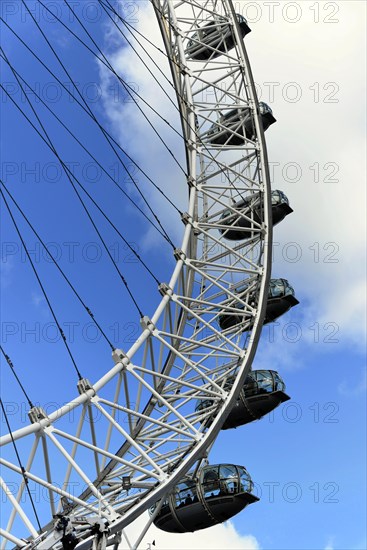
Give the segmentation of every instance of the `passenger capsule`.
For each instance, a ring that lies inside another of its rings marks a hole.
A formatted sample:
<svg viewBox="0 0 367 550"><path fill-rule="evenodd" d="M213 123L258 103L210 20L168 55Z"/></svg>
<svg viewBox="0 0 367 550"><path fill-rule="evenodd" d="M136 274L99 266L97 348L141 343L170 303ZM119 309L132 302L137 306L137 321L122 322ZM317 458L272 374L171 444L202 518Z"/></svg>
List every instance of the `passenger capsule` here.
<svg viewBox="0 0 367 550"><path fill-rule="evenodd" d="M261 418L273 410L282 403L291 398L285 393L285 383L276 371L268 370L255 370L250 372L245 381L244 385L236 402L229 414L222 428L223 430L235 428ZM213 400L208 399L198 402L196 408L196 412L203 412L213 404ZM234 376L229 376L224 385L224 389L230 390L234 381ZM207 427L211 424L212 419L210 416L205 422Z"/></svg>
<svg viewBox="0 0 367 550"><path fill-rule="evenodd" d="M196 480L189 476L182 479L166 497L158 514L154 520L154 524L162 530L173 533L179 533L192 532L210 527L223 522L229 519L241 511L248 505L259 500L253 493L253 483L245 467L225 464L201 467ZM151 508L150 513L153 513L157 505Z"/></svg>
<svg viewBox="0 0 367 550"><path fill-rule="evenodd" d="M232 26L226 18L219 18L208 23L204 26L196 31L191 37L186 48L186 55L189 59L200 60L208 60L216 58L226 52L231 50L234 46L235 41ZM236 14L239 27L242 38L252 31L248 26L244 17L238 14Z"/></svg>
<svg viewBox="0 0 367 550"><path fill-rule="evenodd" d="M220 231L227 240L242 240L251 236L251 231L254 227L254 224L261 224L263 219L262 210L259 193L255 193L249 197L237 202L233 207L239 214L234 213L229 209L222 214L220 224L228 227L228 229L220 229ZM289 204L289 200L283 192L275 189L271 194L272 216L272 222L273 226L279 223L288 215L294 211Z"/></svg>
<svg viewBox="0 0 367 550"><path fill-rule="evenodd" d="M207 139L211 144L232 145L240 145L244 144L246 138L251 140L255 139L255 127L250 107L234 108L228 112L212 125L207 134ZM262 122L263 130L266 131L276 120L272 113L272 109L264 102L259 102L259 108L260 118Z"/></svg>
<svg viewBox="0 0 367 550"><path fill-rule="evenodd" d="M269 284L268 295L264 324L266 324L276 319L287 312L293 307L299 303L295 296L294 290L286 279L271 279ZM220 328L224 330L231 328L245 321L244 315L237 313L225 313L219 316L218 321ZM236 290L237 295L244 291L246 287L239 285ZM244 308L241 304L236 304L229 306L233 308L242 309ZM243 330L245 331L252 327L250 323L244 325ZM251 297L249 302L251 306Z"/></svg>

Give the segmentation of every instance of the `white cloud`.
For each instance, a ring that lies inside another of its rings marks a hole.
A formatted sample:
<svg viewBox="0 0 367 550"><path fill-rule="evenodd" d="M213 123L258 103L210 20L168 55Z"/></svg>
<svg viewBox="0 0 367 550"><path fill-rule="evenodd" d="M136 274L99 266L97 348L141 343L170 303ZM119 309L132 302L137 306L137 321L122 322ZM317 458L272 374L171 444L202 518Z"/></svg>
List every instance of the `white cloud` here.
<svg viewBox="0 0 367 550"><path fill-rule="evenodd" d="M339 384L338 388L338 392L342 395L348 397L355 397L362 394L365 394L367 387L367 374L364 369L360 374L359 380L352 385L350 381L344 380Z"/></svg>
<svg viewBox="0 0 367 550"><path fill-rule="evenodd" d="M293 25L278 17L272 26L265 17L251 27L253 31L246 41L256 81L262 94L262 100L269 102L265 82L278 82L272 107L279 122L267 134L270 161L279 163L273 182L274 187L285 190L295 212L274 231L274 239L279 242L272 274L288 278L302 297L294 317L290 314L284 322L301 319L303 331L302 342L298 345L280 346L274 356L274 346L260 347L256 361L274 368L301 368L307 360L299 351L301 344L314 342L315 332L305 329L317 323L322 328L328 323L335 323L339 328L338 336L340 345L352 345L358 350L362 349L365 331L365 225L364 206L366 202L364 127L364 64L365 54L362 37L365 4L360 2L343 2L338 5L337 24L316 23L307 3L301 3L303 13L301 22ZM106 110L123 143L128 143L129 150L170 196L174 196L181 205L185 204L186 192L180 171L173 165L157 140L150 140L151 133L131 103L106 105ZM218 549L259 549L259 543L252 535L240 536L232 522L192 534L170 535L153 527L140 545L144 549L155 539L155 550ZM175 120L178 129L177 112L157 88L153 90L150 77L127 48L115 49L114 64L127 81L136 83L142 95L169 120ZM155 208L178 239L181 232L180 222L162 200L146 186L145 190ZM151 40L160 45L159 29L150 8L139 12L139 29ZM183 160L180 141L163 123L153 116L161 134ZM296 242L303 253L298 262L292 263L279 253L288 242ZM297 82L303 92L299 102L287 101L284 89L289 82ZM365 379L353 387L343 381L337 390L344 395L354 395L365 389ZM290 162L297 164L303 173L298 181L291 182L283 168ZM158 243L150 229L143 238L147 247ZM135 530L135 537L143 523L140 518L128 531ZM333 550L335 542L330 538L324 545L326 550ZM162 68L168 69L157 53L150 49ZM106 86L111 83L103 69L101 74ZM328 104L328 98L338 100Z"/></svg>
<svg viewBox="0 0 367 550"><path fill-rule="evenodd" d="M341 344L363 347L365 331L365 237L366 231L364 207L366 202L364 121L364 107L360 99L363 95L363 70L365 54L362 42L364 2L344 2L331 19L338 22L328 24L324 22L326 14L320 13L320 22L315 22L315 13L303 7L300 21L291 25L278 9L274 23L269 25L269 15L264 6L260 21L250 25L253 31L246 40L255 78L264 101L270 102L269 89L264 82L277 82L272 106L279 122L267 134L270 161L280 164L274 168L273 186L284 190L290 198L295 213L274 230L274 240L280 243L274 255L273 276L287 277L303 298L298 309L306 323L335 323L340 328ZM132 103L109 103L104 107L122 142L128 144L129 151L169 196L174 198L181 210L185 210L187 191L182 174ZM121 38L111 31L113 50L113 64L126 81L133 82L142 96L170 122L180 129L177 112L130 49L124 46L116 47ZM173 237L175 244L179 244L183 229L177 213L139 177L141 188ZM156 44L161 45L160 33L151 5L139 6L139 31ZM139 101L140 105L184 164L181 139ZM151 227L140 237L142 249L161 246L162 240ZM292 263L280 254L290 242L297 243L302 254L298 262ZM295 81L302 91L300 101L289 101L284 90L290 81ZM155 49L139 38L165 73L170 76L166 59ZM283 168L292 161L301 168L302 178L292 183ZM106 90L112 81L105 69L101 68L101 78ZM158 72L153 70L174 101L173 91ZM143 54L146 62L153 68L147 57ZM270 43L272 60L269 64Z"/></svg>
<svg viewBox="0 0 367 550"><path fill-rule="evenodd" d="M14 267L14 262L12 258L11 257L7 257L4 255L0 264L0 284L2 289L8 288L12 283Z"/></svg>
<svg viewBox="0 0 367 550"><path fill-rule="evenodd" d="M35 292L32 292L31 297L31 301L34 306L38 308L41 304L42 306L45 301L45 299L43 295Z"/></svg>
<svg viewBox="0 0 367 550"><path fill-rule="evenodd" d="M226 523L193 533L177 534L170 534L158 529L153 525L148 532L139 546L139 549L144 550L148 549L148 544L155 541L155 546L151 546L151 550L246 550L259 550L260 546L255 537L251 535L241 535L236 529L232 522L228 521ZM146 514L130 526L126 531L129 538L130 542L134 542L147 520ZM128 548L127 543L123 542L119 545L119 550L124 550Z"/></svg>
<svg viewBox="0 0 367 550"><path fill-rule="evenodd" d="M322 324L333 322L340 326L341 344L357 346L360 351L365 345L365 270L366 232L365 209L366 200L364 107L359 98L364 94L365 54L361 22L364 18L366 4L358 2L345 2L338 5L337 24L314 23L307 4L303 4L302 17L299 23L291 25L279 17L273 26L264 17L254 27L248 42L255 77L265 101L269 101L269 91L263 82L277 82L272 106L278 121L267 133L270 161L275 163L273 186L285 190L295 213L274 230L274 240L279 242L273 268L274 275L287 277L302 297L297 313L305 319ZM281 253L291 241L297 244L302 254L298 262L290 263ZM287 101L284 90L291 81L296 81L302 92L302 98L294 103ZM266 33L265 48L254 49L254 34ZM299 167L299 178L291 182L292 172L285 169L289 162ZM269 44L273 45L269 64ZM337 91L333 97L328 94Z"/></svg>
<svg viewBox="0 0 367 550"><path fill-rule="evenodd" d="M101 86L105 93L106 100L104 106L108 117L121 144L138 164L181 210L185 210L188 193L184 174L139 110L143 111L157 130L159 135L176 157L185 170L185 153L182 138L154 113L153 108L181 134L181 127L174 89L169 84L125 28L124 32L152 71L171 100L171 102L130 48L123 45L123 39L114 29L110 29L109 36L113 45L122 44L113 50L109 58L117 73L143 98L148 101L149 107L133 93L138 106L129 98L110 71L100 65ZM133 170L137 183L152 207L158 214L163 224L178 246L183 233L183 226L178 214L147 181L140 171ZM150 3L139 4L139 22L136 26L150 41L164 49L159 29ZM138 39L154 60L170 81L170 72L167 59L138 35ZM142 239L141 244L144 249L162 245L162 241L157 232L151 227L145 235L141 235ZM110 89L117 91L118 101L110 101ZM141 204L141 199L131 185L130 190L135 198Z"/></svg>

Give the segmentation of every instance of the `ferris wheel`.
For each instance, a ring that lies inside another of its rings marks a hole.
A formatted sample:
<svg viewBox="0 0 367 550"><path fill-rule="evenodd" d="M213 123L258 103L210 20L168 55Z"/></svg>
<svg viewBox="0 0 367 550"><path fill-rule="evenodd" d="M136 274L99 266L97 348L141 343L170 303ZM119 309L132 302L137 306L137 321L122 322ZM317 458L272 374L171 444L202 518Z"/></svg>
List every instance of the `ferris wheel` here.
<svg viewBox="0 0 367 550"><path fill-rule="evenodd" d="M293 289L286 279L271 279L272 227L293 211L283 192L271 189L264 132L276 121L269 106L258 101L243 38L251 31L245 19L235 11L232 0L151 0L166 50L179 109L186 155L188 199L186 212L181 215L184 231L181 246L174 250L175 268L166 281L159 281L160 304L151 315L140 318L141 332L129 349L112 349L113 366L96 380L80 377L72 400L49 415L39 406L30 407L28 424L1 437L2 449L21 448L22 463L2 457L2 489L12 509L1 530L2 548L47 549L102 549L112 545L116 550L126 527L149 509L149 520L136 541L126 541L130 548L137 548L152 523L166 531L179 533L205 528L225 521L256 500L251 477L243 465L224 464L209 465L209 452L221 430L234 428L262 417L288 398L283 381L275 371L251 370L263 324L273 321L298 303ZM42 513L41 525L36 524L29 501L25 506L29 480L47 491L48 507ZM6 479L17 479L18 491L14 495ZM81 493L71 490L74 483L86 487ZM68 422L72 411L74 423Z"/></svg>

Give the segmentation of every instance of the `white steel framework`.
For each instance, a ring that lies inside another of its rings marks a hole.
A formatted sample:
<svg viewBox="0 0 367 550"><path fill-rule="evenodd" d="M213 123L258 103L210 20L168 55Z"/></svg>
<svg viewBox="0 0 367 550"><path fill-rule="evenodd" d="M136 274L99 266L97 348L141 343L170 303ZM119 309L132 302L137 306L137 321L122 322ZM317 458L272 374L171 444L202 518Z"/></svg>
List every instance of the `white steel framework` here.
<svg viewBox="0 0 367 550"><path fill-rule="evenodd" d="M39 408L31 409L29 424L1 439L3 451L1 461L6 477L19 480L15 497L3 482L3 490L11 500L13 509L2 530L3 550L11 544L26 548L61 548L60 516L80 539L77 549L92 547L97 524L100 541L116 545L123 529L162 497L187 471L207 458L209 450L235 401L251 367L263 323L271 265L271 236L270 187L265 143L251 70L231 0L151 0L162 32L180 109L187 156L189 197L187 211L183 217L185 229L181 248L175 251L176 265L169 282L160 284L161 301L154 314L141 320L142 333L130 349L113 351L114 367L97 381L80 380L76 399L48 416ZM205 36L197 30L206 26L233 30L234 46L229 50L212 48L218 54L207 60L189 59L188 47L189 40L205 47ZM26 481L39 486L48 496L47 510L41 510L42 533L35 526L26 492ZM225 238L226 220L230 214L245 217L250 227L244 239L234 242ZM230 130L223 125L223 116L235 108L247 108L257 137L247 138L242 117ZM255 194L259 197L260 223L250 210L239 213L234 204ZM15 460L5 457L13 441L29 456L23 472ZM223 314L240 317L241 322L222 331L218 322ZM214 124L228 136L224 143L216 144L209 138ZM212 406L196 411L197 401L210 398ZM232 388L223 388L228 376L234 377ZM243 140L240 146L230 143L233 135ZM145 532L137 540L127 542L131 548L136 548ZM204 421L208 416L214 417L208 428Z"/></svg>

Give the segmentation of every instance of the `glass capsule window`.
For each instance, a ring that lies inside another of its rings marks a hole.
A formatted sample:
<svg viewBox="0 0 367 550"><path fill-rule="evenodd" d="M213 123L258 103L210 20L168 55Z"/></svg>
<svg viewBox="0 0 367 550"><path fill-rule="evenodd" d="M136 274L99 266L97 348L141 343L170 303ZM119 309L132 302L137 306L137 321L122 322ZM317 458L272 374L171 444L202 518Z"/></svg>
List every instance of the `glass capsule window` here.
<svg viewBox="0 0 367 550"><path fill-rule="evenodd" d="M271 202L273 206L275 206L279 204L283 204L284 203L289 205L289 201L287 197L282 191L278 190L274 190L271 194Z"/></svg>
<svg viewBox="0 0 367 550"><path fill-rule="evenodd" d="M280 192L276 190L271 192L271 202L272 206L275 206L281 203L282 202L281 199Z"/></svg>
<svg viewBox="0 0 367 550"><path fill-rule="evenodd" d="M225 225L231 225L236 219L236 214L232 213L232 211L231 210L227 210L222 214L221 219L221 223L223 223ZM231 213L233 215L230 217Z"/></svg>
<svg viewBox="0 0 367 550"><path fill-rule="evenodd" d="M234 465L220 465L220 482L221 494L234 494L239 492L239 479L237 470Z"/></svg>
<svg viewBox="0 0 367 550"><path fill-rule="evenodd" d="M230 225L237 217L236 213L229 209L228 209L224 211L221 217L222 220L224 220L224 224L226 224ZM242 205L238 203L233 205L233 208L237 209Z"/></svg>
<svg viewBox="0 0 367 550"><path fill-rule="evenodd" d="M269 113L272 114L272 109L264 102L259 102L260 114L265 114Z"/></svg>
<svg viewBox="0 0 367 550"><path fill-rule="evenodd" d="M239 475L240 479L240 491L243 492L247 492L251 493L253 490L253 483L247 471L244 467L238 466Z"/></svg>
<svg viewBox="0 0 367 550"><path fill-rule="evenodd" d="M284 382L277 372L273 372L274 380L274 390L277 391L284 391L285 389L285 384Z"/></svg>
<svg viewBox="0 0 367 550"><path fill-rule="evenodd" d="M163 502L161 508L160 513L165 514L163 513L167 513L167 510L168 512L170 507L169 504L169 500L166 498Z"/></svg>
<svg viewBox="0 0 367 550"><path fill-rule="evenodd" d="M247 20L240 14L237 13L236 16L238 22L241 23L246 23L247 25Z"/></svg>
<svg viewBox="0 0 367 550"><path fill-rule="evenodd" d="M218 465L213 467L205 468L202 470L201 483L203 494L206 499L212 498L218 496L220 493L221 488L220 486L219 469Z"/></svg>
<svg viewBox="0 0 367 550"><path fill-rule="evenodd" d="M235 378L234 376L229 376L225 381L223 387L224 390L226 391L230 391L233 385Z"/></svg>
<svg viewBox="0 0 367 550"><path fill-rule="evenodd" d="M258 201L259 193L255 193L250 196L244 199L239 200L239 201L232 205L233 208L242 212L251 205L251 206ZM229 218L223 222L229 225L235 221L238 217L235 212L229 209L226 209L221 216L222 221L226 218Z"/></svg>
<svg viewBox="0 0 367 550"><path fill-rule="evenodd" d="M199 38L201 41L205 41L205 39L209 38L209 40L212 40L218 32L217 24L220 24L220 21L214 22L216 23L211 22L203 28L198 31Z"/></svg>
<svg viewBox="0 0 367 550"><path fill-rule="evenodd" d="M232 124L235 122L239 121L241 116L243 113L243 111L242 110L234 109L230 111L223 116L222 120L226 122L226 123L231 122Z"/></svg>
<svg viewBox="0 0 367 550"><path fill-rule="evenodd" d="M224 125L230 127L231 127L235 124L233 123L238 123L243 120L244 115L246 117L248 113L249 109L248 107L243 107L241 108L236 108L229 111L227 113L220 117L219 122Z"/></svg>
<svg viewBox="0 0 367 550"><path fill-rule="evenodd" d="M265 388L269 391L285 391L285 383L276 371L268 370L254 370L249 373L245 380L243 389L247 397L259 393L259 387ZM230 391L233 385L235 378L234 376L229 376L225 381L222 388L226 391ZM211 404L210 399L207 404Z"/></svg>
<svg viewBox="0 0 367 550"><path fill-rule="evenodd" d="M269 393L280 390L281 391L285 390L285 385L282 379L277 372L269 370L255 370L250 372L245 381L244 388L244 392L246 397L250 397L264 392Z"/></svg>
<svg viewBox="0 0 367 550"><path fill-rule="evenodd" d="M276 192L279 194L280 200L281 203L285 203L289 205L289 201L287 195L286 197L285 193L279 190Z"/></svg>
<svg viewBox="0 0 367 550"><path fill-rule="evenodd" d="M221 495L226 495L237 494L243 492L251 492L253 484L250 477L245 468L229 464L222 464L222 465L203 468L201 475L201 485L203 493L205 499L209 499Z"/></svg>
<svg viewBox="0 0 367 550"><path fill-rule="evenodd" d="M205 410L212 405L213 405L213 400L209 399L205 399L203 400L198 400L196 407L196 409L195 409L197 412Z"/></svg>
<svg viewBox="0 0 367 550"><path fill-rule="evenodd" d="M195 480L187 479L176 486L174 495L175 505L176 508L180 508L194 503L198 501Z"/></svg>
<svg viewBox="0 0 367 550"><path fill-rule="evenodd" d="M268 298L277 297L281 297L290 295L294 296L295 292L292 286L288 282L287 280L283 279L271 279L269 286Z"/></svg>
<svg viewBox="0 0 367 550"><path fill-rule="evenodd" d="M293 288L288 282L289 281L284 280L285 292L285 296L290 295L294 296L295 294L295 292Z"/></svg>
<svg viewBox="0 0 367 550"><path fill-rule="evenodd" d="M242 390L244 398L248 398L259 395L259 394L270 393L277 391L285 391L286 387L283 380L276 371L268 370L254 370L249 373L246 378ZM207 399L203 400L198 400L196 407L195 412L204 411L214 404L213 400ZM235 376L230 376L225 379L222 386L225 391L230 392L235 380Z"/></svg>
<svg viewBox="0 0 367 550"><path fill-rule="evenodd" d="M188 42L188 48L200 48L200 44L197 44L197 40L203 41L205 45L216 47L216 45L231 34L232 30L230 25L228 19L220 16L211 19L211 15L208 14L207 21L203 27L197 29ZM240 25L247 24L246 20L241 14L236 14L237 20ZM234 46L231 42L230 47Z"/></svg>
<svg viewBox="0 0 367 550"><path fill-rule="evenodd" d="M255 292L255 287L254 282L250 283L248 279L245 279L233 285L232 285L230 289L232 293L236 294L239 298L243 297L243 293L248 290L250 284ZM249 295L248 302L250 303L255 298L250 296Z"/></svg>
<svg viewBox="0 0 367 550"><path fill-rule="evenodd" d="M209 21L203 28L199 28L192 36L188 42L188 48L197 47L202 47L198 42L199 41L205 42L206 37L207 38L211 39L213 34L217 33L217 28L216 23L221 21Z"/></svg>
<svg viewBox="0 0 367 550"><path fill-rule="evenodd" d="M215 134L223 131L227 128L233 130L237 128L246 121L249 113L249 107L242 107L233 109L227 112L219 118L218 122L213 123L211 127L208 131L208 136L211 136Z"/></svg>
<svg viewBox="0 0 367 550"><path fill-rule="evenodd" d="M250 206L253 208L260 205L260 193L253 193L252 195L233 204L234 209L243 211ZM286 195L282 191L278 190L271 191L271 202L272 206L276 206L280 204L285 204L289 205L289 201ZM236 219L236 214L229 209L226 209L221 216L221 219L229 218L223 222L229 225Z"/></svg>
<svg viewBox="0 0 367 550"><path fill-rule="evenodd" d="M285 287L284 280L282 279L272 279L270 280L268 296L270 298L280 297L285 296Z"/></svg>
<svg viewBox="0 0 367 550"><path fill-rule="evenodd" d="M253 373L257 371L254 371L249 374L245 380L244 387L243 387L245 395L245 396L249 397L257 394L258 392L258 386L256 378L256 375Z"/></svg>
<svg viewBox="0 0 367 550"><path fill-rule="evenodd" d="M270 371L255 371L257 380L258 390L259 393L271 393L273 390L273 378Z"/></svg>

